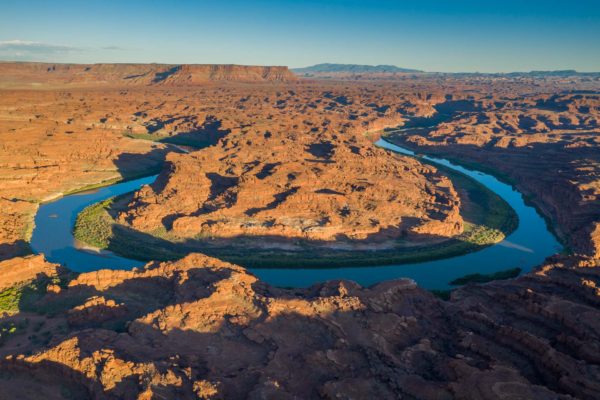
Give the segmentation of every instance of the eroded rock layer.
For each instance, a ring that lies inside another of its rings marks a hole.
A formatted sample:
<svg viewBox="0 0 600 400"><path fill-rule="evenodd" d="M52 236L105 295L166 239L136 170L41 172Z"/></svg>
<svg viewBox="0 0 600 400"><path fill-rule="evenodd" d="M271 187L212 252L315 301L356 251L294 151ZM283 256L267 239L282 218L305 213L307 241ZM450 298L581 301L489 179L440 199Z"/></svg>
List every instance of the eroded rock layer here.
<svg viewBox="0 0 600 400"><path fill-rule="evenodd" d="M167 146L132 138L218 144L214 149L170 158L170 166L191 171L191 186L206 187L198 160L212 161L222 151L232 172L209 166L224 177L239 177L238 186L276 176L289 160L271 168L270 155L290 147L291 166L302 166L303 186L319 189L311 167L320 167L328 186L340 184L332 178L343 161L354 161L376 150L355 136L367 131L417 121L413 117L429 117L420 128L395 134L405 144L470 160L502 172L535 202L573 248L586 256L568 255L552 258L534 272L514 280L468 286L453 292L449 301L440 300L406 280L389 281L367 289L350 282L328 282L303 290L272 289L238 266L196 254L174 263L151 263L136 271L104 271L75 275L38 257L14 258L0 263L0 398L46 399L255 398L558 399L596 399L599 392L600 212L598 208L598 129L600 80L592 76L518 76L406 75L375 82L302 82L290 84L181 86L206 76L194 71L124 67L71 72L21 69L21 63L0 74L0 259L24 250L30 221L38 201L101 181L148 171L164 158ZM414 163L398 160L371 168L358 162L349 169L378 178ZM261 164L260 170L237 162L234 149L245 159L244 146L251 148ZM215 210L230 199L223 195L208 204L183 204L190 210ZM332 144L335 151L310 154L311 145ZM165 169L165 184L179 175ZM347 195L358 201L365 191ZM25 86L44 90L6 89ZM119 81L123 87L107 88Z"/></svg>
<svg viewBox="0 0 600 400"><path fill-rule="evenodd" d="M465 161L473 161L495 171L516 184L519 190L531 196L533 200L550 219L557 222L557 231L575 251L596 257L600 257L600 165L600 96L596 93L578 94L542 94L520 98L511 97L492 100L481 96L457 97L437 105L439 119L433 121L433 125L426 128L405 129L390 136L409 146L459 158Z"/></svg>
<svg viewBox="0 0 600 400"><path fill-rule="evenodd" d="M2 323L21 327L3 339L0 383L4 395L22 397L28 387L61 399L60 393L77 394L79 399L202 398L316 398L503 399L594 398L600 389L598 309L599 270L593 260L554 258L538 271L515 280L466 287L454 293L450 302L442 302L409 280L390 281L365 289L352 282L331 282L300 290L276 289L262 283L240 267L197 254L173 263L152 263L137 271L100 271L82 274L51 289L34 304L36 311L3 318ZM36 327L19 325L26 318ZM35 376L27 386L20 384Z"/></svg>
<svg viewBox="0 0 600 400"><path fill-rule="evenodd" d="M222 237L253 236L270 237L274 240L294 238L329 241L345 239L360 240L419 236L450 237L460 233L463 227L459 209L460 202L450 180L412 159L395 157L356 136L339 137L334 134L309 135L253 134L247 133L242 136L228 136L215 146L188 154L174 154L169 156L166 167L155 183L138 191L126 211L121 213L120 220L137 230L150 231L161 226L179 237Z"/></svg>
<svg viewBox="0 0 600 400"><path fill-rule="evenodd" d="M27 241L33 227L33 216L40 202L50 200L70 191L76 190L104 182L148 173L160 167L168 149L165 145L130 138L123 135L125 127L117 122L106 124L106 107L121 98L117 92L105 97L101 93L91 92L4 90L0 96L0 259L27 252Z"/></svg>
<svg viewBox="0 0 600 400"><path fill-rule="evenodd" d="M192 64L173 65L163 64L64 64L0 62L0 84L17 85L61 84L98 86L117 85L127 86L144 85L159 85L172 86L191 85L217 81L250 82L275 82L296 81L295 75L284 66L248 66L244 65Z"/></svg>
<svg viewBox="0 0 600 400"><path fill-rule="evenodd" d="M305 134L312 131L315 136L323 129L356 134L400 124L406 114L428 115L434 111L430 102L443 100L411 89L399 101L400 86L390 92L386 86L342 86L337 84L249 85L222 81L218 86L168 87L157 85L152 87L122 86L118 88L102 88L79 84L57 89L53 84L41 84L30 89L2 89L0 102L0 259L27 252L27 244L38 203L66 192L113 179L151 173L163 161L166 151L178 151L175 147L140 139L148 139L186 145L203 146L214 143L229 134L256 134L292 132ZM22 81L6 74L8 88ZM94 77L110 80L110 73ZM19 63L14 70L21 71Z"/></svg>

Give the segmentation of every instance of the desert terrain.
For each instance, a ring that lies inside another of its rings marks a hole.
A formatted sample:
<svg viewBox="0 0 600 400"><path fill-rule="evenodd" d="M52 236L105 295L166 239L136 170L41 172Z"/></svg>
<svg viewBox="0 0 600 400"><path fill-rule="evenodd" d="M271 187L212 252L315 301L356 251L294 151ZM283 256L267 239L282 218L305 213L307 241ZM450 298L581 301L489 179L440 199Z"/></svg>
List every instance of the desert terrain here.
<svg viewBox="0 0 600 400"><path fill-rule="evenodd" d="M569 74L474 75L401 72L319 77L298 77L285 67L131 64L80 65L0 62L0 328L0 398L83 398L132 399L175 398L268 398L545 399L594 398L600 390L599 306L600 294L600 79L596 76ZM119 180L159 173L156 182L116 200L107 212L114 222L133 231L174 241L201 239L237 246L318 246L381 247L400 241L407 247L448 241L465 233L472 196L445 171L410 157L388 153L373 144L380 136L420 152L442 155L491 173L511 183L537 207L566 246L566 252L551 257L532 272L513 279L466 285L449 293L430 293L406 278L364 287L349 281L324 282L306 289L275 288L260 281L246 268L196 252L174 261L152 261L136 270L77 273L31 253L28 243L34 214L41 201Z"/></svg>
<svg viewBox="0 0 600 400"><path fill-rule="evenodd" d="M600 257L600 221L598 217L600 210L599 152L600 138L600 94L568 93L531 95L521 99L511 98L492 100L474 96L467 99L457 99L440 107L443 113L452 110L452 114L435 125L425 128L403 129L389 134L391 138L409 146L413 146L433 154L445 154L465 161L483 165L496 171L515 184L522 192L531 195L532 199L555 224L558 233L575 251Z"/></svg>

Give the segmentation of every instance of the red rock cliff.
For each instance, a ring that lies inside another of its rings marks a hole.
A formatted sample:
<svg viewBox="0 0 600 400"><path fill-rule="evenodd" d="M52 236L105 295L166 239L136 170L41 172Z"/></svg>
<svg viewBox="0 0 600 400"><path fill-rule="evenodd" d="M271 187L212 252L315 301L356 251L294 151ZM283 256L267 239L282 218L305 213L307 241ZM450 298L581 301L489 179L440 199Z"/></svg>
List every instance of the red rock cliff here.
<svg viewBox="0 0 600 400"><path fill-rule="evenodd" d="M284 66L262 66L195 64L170 65L166 64L61 64L39 63L0 62L0 83L7 82L14 84L36 84L40 83L100 85L116 84L123 85L181 85L200 84L215 81L250 82L287 82L297 80L296 76Z"/></svg>

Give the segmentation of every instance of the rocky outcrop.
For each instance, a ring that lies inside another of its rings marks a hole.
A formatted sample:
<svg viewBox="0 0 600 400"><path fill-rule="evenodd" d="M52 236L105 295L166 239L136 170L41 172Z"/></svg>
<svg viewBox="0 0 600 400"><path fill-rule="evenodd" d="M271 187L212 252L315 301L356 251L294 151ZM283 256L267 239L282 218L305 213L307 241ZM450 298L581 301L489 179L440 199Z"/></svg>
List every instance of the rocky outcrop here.
<svg viewBox="0 0 600 400"><path fill-rule="evenodd" d="M236 69L215 71L171 66L119 66L66 67L37 64L33 73L19 64L2 64L0 107L0 255L5 256L23 246L28 224L38 201L78 187L148 170L164 157L164 146L126 136L147 135L154 139L193 139L216 144L215 148L185 156L173 155L156 186L139 195L139 200L156 200L191 213L165 221L201 217L203 213L227 213L239 194L262 204L250 213L265 216L286 202L271 203L289 181L283 171L296 176L309 191L291 207L320 213L346 195L367 214L371 203L395 192L408 198L445 206L447 219L453 215L451 187L430 168L405 159L394 160L358 137L365 131L401 123L411 117L434 117L430 125L402 133L406 143L481 163L505 173L549 215L576 250L589 256L563 256L550 259L536 271L514 280L468 286L453 292L449 301L442 301L407 280L388 281L366 289L352 282L326 282L304 290L271 288L240 267L198 254L170 263L150 262L145 268L131 271L98 271L71 277L39 257L13 259L0 264L0 290L8 294L39 278L52 283L19 293L27 309L0 317L0 397L61 399L242 398L595 399L598 392L600 267L598 263L598 103L588 91L599 89L594 78L558 77L538 80L528 77L403 76L390 83L310 82L288 85L207 85L184 88L186 82L234 76ZM169 185L209 194L189 202ZM44 90L9 90L19 82L39 82ZM278 77L282 70L254 70L264 81ZM252 194L250 187L266 180L265 193ZM436 110L452 113L452 119L440 124ZM80 88L100 84L108 87L119 81L118 89ZM149 226L157 222L158 208L149 215ZM369 179L377 183L382 192L367 188ZM131 219L143 227L143 212ZM385 179L409 184L396 188ZM208 168L219 176L198 174ZM213 183L217 194L209 200ZM424 227L430 234L437 226Z"/></svg>
<svg viewBox="0 0 600 400"><path fill-rule="evenodd" d="M151 83L170 86L195 84L199 84L209 82L221 82L225 81L238 82L292 82L296 80L295 76L284 66L255 66L233 65L182 65L173 68L174 73L168 74L164 73L164 78L159 72Z"/></svg>
<svg viewBox="0 0 600 400"><path fill-rule="evenodd" d="M598 150L600 139L598 133L600 117L600 97L596 94L540 95L502 101L479 98L467 100L456 99L437 105L438 110L447 114L443 121L425 129L406 129L392 135L392 139L413 148L448 155L489 167L514 183L521 192L526 193L548 218L554 222L559 235L578 253L600 258L600 241L597 228L600 211L600 156Z"/></svg>
<svg viewBox="0 0 600 400"><path fill-rule="evenodd" d="M463 225L459 210L460 201L449 179L437 173L433 167L425 166L410 158L394 156L356 137L341 138L335 135L318 135L312 136L251 134L247 133L242 136L231 135L215 146L189 154L171 155L163 171L155 183L138 191L119 219L134 229L150 232L161 226L179 238L205 237L214 238L258 237L262 246L269 246L262 238L268 237L273 241L300 238L319 241L380 240L404 237L417 240L429 237L449 237L462 233Z"/></svg>
<svg viewBox="0 0 600 400"><path fill-rule="evenodd" d="M515 280L468 286L453 293L450 302L441 301L408 280L387 281L367 289L348 281L323 283L307 289L282 290L265 285L242 268L195 253L177 262L148 264L145 268L133 271L100 271L78 275L59 293L49 293L38 302L55 311L45 318L51 337L45 344L29 340L17 348L10 344L20 338L18 332L0 350L3 371L10 371L10 379L0 375L0 384L5 394L22 393L18 383L34 375L33 386L46 382L37 393L51 393L58 385L80 394L80 398L221 398L395 398L446 399L458 398L509 399L515 396L531 399L592 399L599 390L598 311L599 266L588 259L554 258L537 271ZM68 333L59 324L67 315Z"/></svg>
<svg viewBox="0 0 600 400"><path fill-rule="evenodd" d="M196 86L132 85L120 84L118 88L91 87L83 82L60 88L41 79L49 73L42 64L30 64L26 69L35 66L40 70L34 74L41 90L8 89L20 82L10 74L20 72L23 64L8 64L3 67L13 65L13 71L0 76L8 80L0 98L0 255L2 259L29 252L26 241L30 234L38 202L51 199L65 192L111 180L154 172L166 153L176 147L133 138L167 141L181 145L204 146L215 143L230 134L293 132L298 135L315 134L322 131L361 135L365 131L395 125L403 121L403 112L411 115L432 112L430 96L419 93L402 95L402 106L385 106L399 101L401 90L390 91L385 87L343 87L333 84L279 84L257 85L235 84ZM112 80L126 74L134 75L135 66L120 65ZM108 74L111 68L96 66L101 74ZM269 76L277 70L264 70Z"/></svg>
<svg viewBox="0 0 600 400"><path fill-rule="evenodd" d="M38 203L56 198L64 193L100 183L149 173L161 165L168 148L164 145L125 137L127 122L120 120L107 121L107 111L117 103L126 108L127 104L118 92L104 93L86 90L77 92L47 90L3 90L0 96L0 190L0 260L31 251L26 244L33 226L33 214L37 211Z"/></svg>
<svg viewBox="0 0 600 400"><path fill-rule="evenodd" d="M47 262L42 254L37 256L17 257L0 262L0 291L12 287L19 286L37 279L57 277L63 268L60 265Z"/></svg>
<svg viewBox="0 0 600 400"><path fill-rule="evenodd" d="M84 304L79 305L68 311L68 321L71 326L81 326L85 325L89 326L121 318L128 313L125 305L116 303L113 299L107 299L102 296L93 296L87 300Z"/></svg>

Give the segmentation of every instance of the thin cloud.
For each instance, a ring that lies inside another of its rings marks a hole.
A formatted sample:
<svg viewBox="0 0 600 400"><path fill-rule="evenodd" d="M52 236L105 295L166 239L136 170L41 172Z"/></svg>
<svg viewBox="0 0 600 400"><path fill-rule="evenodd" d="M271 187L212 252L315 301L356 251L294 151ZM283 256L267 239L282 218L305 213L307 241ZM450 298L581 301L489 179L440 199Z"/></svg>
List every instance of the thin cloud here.
<svg viewBox="0 0 600 400"><path fill-rule="evenodd" d="M82 51L83 49L78 47L45 43L32 41L16 40L8 40L4 41L0 41L0 52L11 52L24 54L28 53L33 54L50 54L63 53L77 51Z"/></svg>
<svg viewBox="0 0 600 400"><path fill-rule="evenodd" d="M59 62L71 59L73 55L85 53L90 54L97 51L128 51L130 50L116 45L110 45L98 47L79 47L75 46L22 40L16 39L14 40L0 40L0 60L29 61L46 61Z"/></svg>
<svg viewBox="0 0 600 400"><path fill-rule="evenodd" d="M79 47L31 41L19 40L6 40L0 42L0 59L6 60L23 61L59 61L63 58L75 53L79 53L86 50Z"/></svg>

